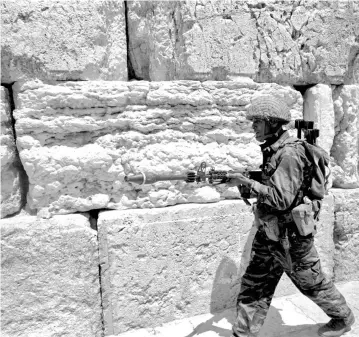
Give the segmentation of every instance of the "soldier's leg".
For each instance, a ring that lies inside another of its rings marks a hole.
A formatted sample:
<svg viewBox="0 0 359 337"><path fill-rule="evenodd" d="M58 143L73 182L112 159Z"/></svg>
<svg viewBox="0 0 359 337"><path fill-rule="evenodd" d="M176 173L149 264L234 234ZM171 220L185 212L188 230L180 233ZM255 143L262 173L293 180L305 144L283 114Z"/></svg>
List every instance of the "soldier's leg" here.
<svg viewBox="0 0 359 337"><path fill-rule="evenodd" d="M341 319L345 320L352 316L351 311L347 304L345 299L335 286L331 280L326 277L322 270L318 254L314 245L314 237L303 237L297 236L291 239L291 247L290 251L293 263L293 271L291 275L288 275L300 291L314 302L330 317L336 319Z"/></svg>
<svg viewBox="0 0 359 337"><path fill-rule="evenodd" d="M233 335L239 337L256 336L263 324L269 308L276 287L283 273L283 269L281 265L271 254L268 248L268 239L265 233L259 230L256 234L253 242L251 259L245 273L242 278L241 287L237 300L237 319L233 326Z"/></svg>

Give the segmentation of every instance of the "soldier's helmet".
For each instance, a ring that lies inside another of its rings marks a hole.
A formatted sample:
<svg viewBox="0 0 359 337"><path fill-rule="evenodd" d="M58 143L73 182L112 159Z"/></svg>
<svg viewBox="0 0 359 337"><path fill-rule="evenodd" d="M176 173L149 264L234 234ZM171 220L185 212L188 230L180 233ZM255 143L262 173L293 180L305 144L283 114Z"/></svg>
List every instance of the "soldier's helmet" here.
<svg viewBox="0 0 359 337"><path fill-rule="evenodd" d="M284 102L279 99L269 95L262 95L253 99L247 111L246 115L246 119L253 121L255 119L261 119L274 122L282 122L285 124L290 122L291 118L290 112L288 106Z"/></svg>

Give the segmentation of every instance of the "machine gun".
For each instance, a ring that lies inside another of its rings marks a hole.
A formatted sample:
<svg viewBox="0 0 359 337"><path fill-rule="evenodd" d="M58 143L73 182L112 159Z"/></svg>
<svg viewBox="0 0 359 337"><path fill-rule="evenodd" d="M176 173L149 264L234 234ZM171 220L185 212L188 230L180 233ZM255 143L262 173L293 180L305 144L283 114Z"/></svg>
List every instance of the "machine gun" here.
<svg viewBox="0 0 359 337"><path fill-rule="evenodd" d="M226 183L230 181L230 179L235 178L235 173L240 173L252 179L259 181L261 178L261 170L249 171L245 170L241 171L233 171L217 170L212 167L210 170L206 171L207 167L206 162L202 162L196 171L189 171L185 173L176 175L158 175L150 173L148 175L141 171L141 174L124 176L124 181L143 185L146 184L152 184L156 182L163 181L183 180L188 183L192 183L197 182L197 183L204 182L215 185Z"/></svg>
<svg viewBox="0 0 359 337"><path fill-rule="evenodd" d="M303 131L305 140L310 144L314 145L316 144L316 140L319 136L319 129L314 129L314 121L306 121L301 119L297 119L296 121L295 119L295 128L297 128L297 138L301 140L301 133L303 129Z"/></svg>
<svg viewBox="0 0 359 337"><path fill-rule="evenodd" d="M206 162L202 162L196 171L189 171L185 173L181 174L173 175L158 175L150 173L148 175L141 171L141 174L133 175L127 175L123 178L127 182L134 183L143 185L146 184L152 184L156 182L163 181L168 181L181 180L187 183L202 182L208 183L212 185L216 185L226 183L230 181L231 179L236 178L236 174L240 173L251 179L258 181L261 181L262 177L262 171L260 170L248 171L250 170L236 171L215 170L213 167L206 172L207 166ZM248 200L246 199L250 197L250 188L241 193L244 201L249 204Z"/></svg>

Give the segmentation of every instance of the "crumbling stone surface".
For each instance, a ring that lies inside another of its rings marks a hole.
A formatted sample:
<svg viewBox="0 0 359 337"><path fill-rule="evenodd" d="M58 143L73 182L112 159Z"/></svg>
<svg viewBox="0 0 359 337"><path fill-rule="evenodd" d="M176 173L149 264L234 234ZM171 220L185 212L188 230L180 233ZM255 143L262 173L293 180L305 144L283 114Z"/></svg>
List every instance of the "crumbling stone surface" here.
<svg viewBox="0 0 359 337"><path fill-rule="evenodd" d="M204 79L217 80L234 79L238 76L248 76L260 82L295 83L314 83L349 84L358 82L359 64L358 58L359 44L359 3L355 1L257 1L222 1L213 0L209 1L129 1L127 5L128 11L129 55L136 78L151 80Z"/></svg>
<svg viewBox="0 0 359 337"><path fill-rule="evenodd" d="M226 170L243 170L247 168L257 168L261 162L260 148L255 141L249 122L245 118L245 110L252 97L262 93L268 93L284 100L290 109L294 119L302 117L302 98L300 93L290 88L273 84L259 84L247 80L240 82L209 82L185 81L163 82L108 82L102 81L80 82L68 82L56 85L46 85L38 81L14 85L16 109L14 113L16 121L17 142L21 160L29 178L28 204L30 208L58 214L101 208L137 208L158 207L191 202L214 202L233 195L226 187L197 184L187 184L183 181L163 182L142 186L124 182L124 175L142 172L160 174L180 174L194 169L205 161L210 166ZM238 194L237 188L232 188L237 198Z"/></svg>
<svg viewBox="0 0 359 337"><path fill-rule="evenodd" d="M1 87L1 100L0 104L1 122L1 133L0 137L1 145L1 155L0 159L1 163L1 218L11 215L19 211L21 207L20 173L18 165L18 156L16 152L16 148L13 130L12 128L11 111L8 89L2 86Z"/></svg>
<svg viewBox="0 0 359 337"><path fill-rule="evenodd" d="M99 281L98 248L96 231L91 229L88 218L83 215L74 215L56 216L49 220L40 220L35 217L25 216L14 217L0 220L1 230L1 292L2 296L1 307L1 332L3 337L37 336L47 337L64 336L87 336L102 337L101 307Z"/></svg>
<svg viewBox="0 0 359 337"><path fill-rule="evenodd" d="M334 257L335 267L335 281L341 281L358 280L358 271L359 265L358 261L359 247L359 226L358 222L359 214L359 188L350 190L335 189L331 190L335 198L335 222L334 231L335 253Z"/></svg>
<svg viewBox="0 0 359 337"><path fill-rule="evenodd" d="M314 128L319 129L319 137L317 140L317 144L323 148L329 154L333 145L334 136L335 134L334 130L335 118L331 85L319 84L307 89L304 96L304 109L303 113L304 119L314 121Z"/></svg>
<svg viewBox="0 0 359 337"><path fill-rule="evenodd" d="M241 201L225 200L212 205L206 204L190 204L171 207L140 210L108 211L100 212L98 223L99 239L105 334L116 335L124 331L158 326L163 323L203 313L214 313L234 306L239 289L240 278L243 274L249 262L252 242L256 229L252 227L253 217L248 206ZM334 257L332 197L328 195L324 200L323 210L316 237L316 246L321 258L323 268L329 277L333 277ZM295 293L297 290L288 278L284 276L276 289L276 297Z"/></svg>
<svg viewBox="0 0 359 337"><path fill-rule="evenodd" d="M127 52L124 3L120 1L105 0L72 2L67 0L54 1L50 0L27 1L23 0L3 0L1 6L1 26L2 30L1 47L1 82L10 83L20 80L38 78L45 80L93 80L97 79L114 80L127 80Z"/></svg>
<svg viewBox="0 0 359 337"><path fill-rule="evenodd" d="M341 188L355 188L359 187L358 165L359 161L359 85L345 85L334 88L333 96L335 115L335 135L331 155L334 159L337 166L333 171L333 186Z"/></svg>

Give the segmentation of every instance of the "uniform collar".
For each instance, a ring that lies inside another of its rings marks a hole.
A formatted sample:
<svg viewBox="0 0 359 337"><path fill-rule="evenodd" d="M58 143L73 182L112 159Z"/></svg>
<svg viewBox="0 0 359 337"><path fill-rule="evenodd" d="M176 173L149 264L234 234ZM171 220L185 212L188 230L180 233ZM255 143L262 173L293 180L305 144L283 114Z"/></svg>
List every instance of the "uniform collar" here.
<svg viewBox="0 0 359 337"><path fill-rule="evenodd" d="M260 145L262 152L270 151L277 152L278 149L286 143L289 138L291 138L291 137L288 131L284 131L278 139L273 142L270 140Z"/></svg>

